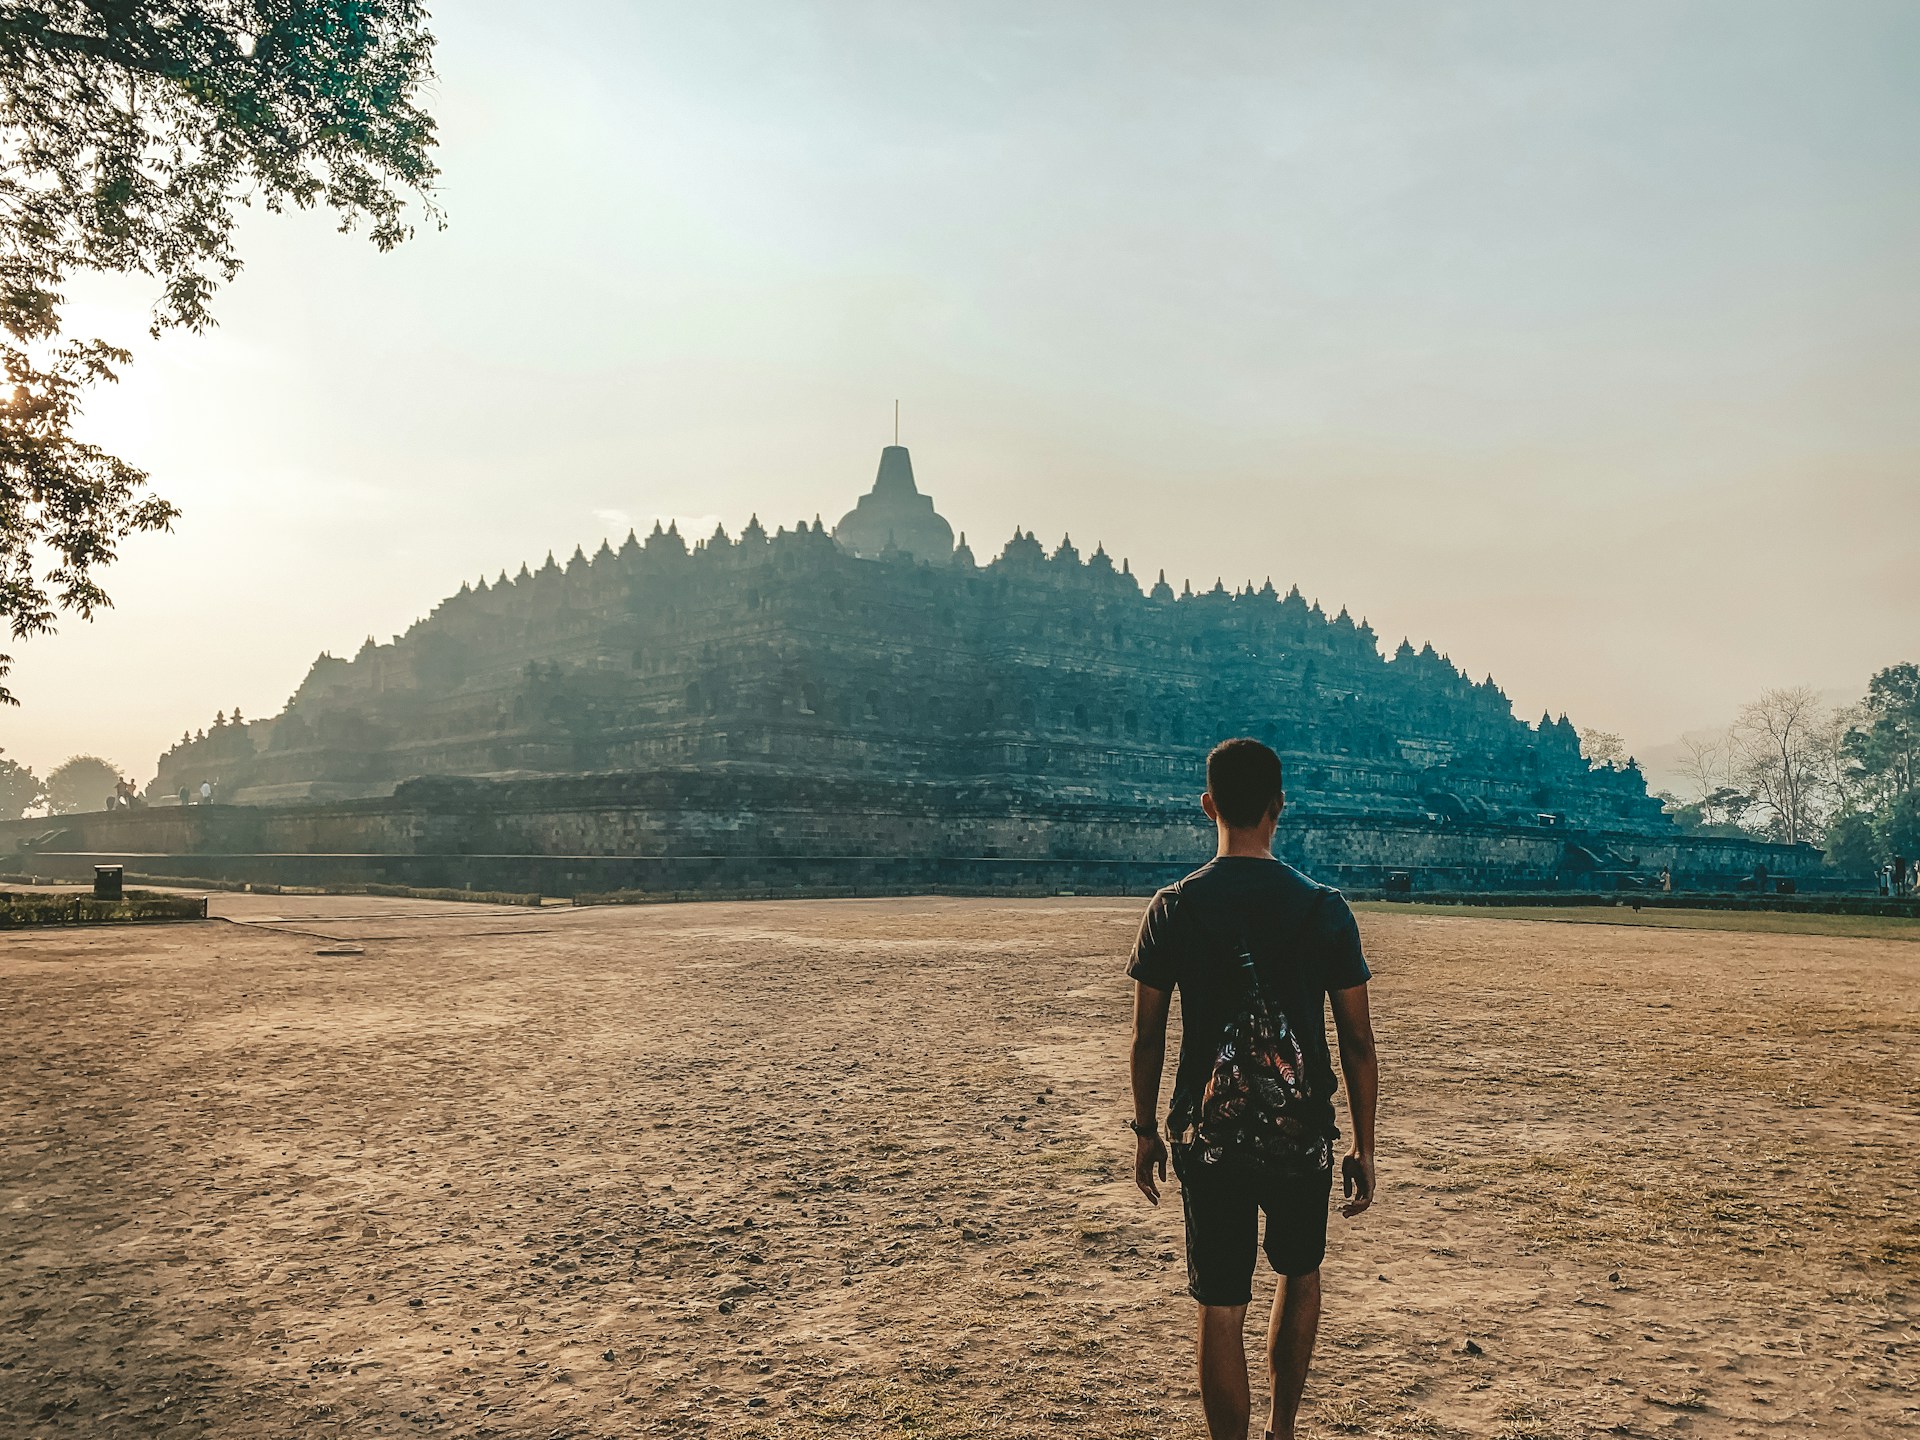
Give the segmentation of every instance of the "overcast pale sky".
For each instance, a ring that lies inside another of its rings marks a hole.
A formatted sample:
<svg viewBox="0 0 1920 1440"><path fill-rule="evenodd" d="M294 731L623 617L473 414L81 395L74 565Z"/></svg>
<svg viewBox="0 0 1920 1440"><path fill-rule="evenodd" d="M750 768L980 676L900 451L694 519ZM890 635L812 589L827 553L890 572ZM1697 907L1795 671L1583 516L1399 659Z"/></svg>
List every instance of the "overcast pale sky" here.
<svg viewBox="0 0 1920 1440"><path fill-rule="evenodd" d="M898 398L920 482L985 560L1019 524L1203 584L1269 576L1498 678L1524 716L1563 710L1647 750L1778 683L1859 692L1873 668L1920 656L1920 7L1908 3L1098 4L465 3L437 14L446 229L384 257L315 216L249 218L244 276L218 299L219 330L142 341L147 290L128 282L76 286L75 326L134 342L139 361L88 422L185 511L175 534L132 542L108 578L117 609L16 648L20 710L0 713L0 747L43 771L72 752L97 751L145 781L167 742L237 704L251 717L277 712L316 655L398 632L462 582L665 517L833 521L869 483Z"/></svg>

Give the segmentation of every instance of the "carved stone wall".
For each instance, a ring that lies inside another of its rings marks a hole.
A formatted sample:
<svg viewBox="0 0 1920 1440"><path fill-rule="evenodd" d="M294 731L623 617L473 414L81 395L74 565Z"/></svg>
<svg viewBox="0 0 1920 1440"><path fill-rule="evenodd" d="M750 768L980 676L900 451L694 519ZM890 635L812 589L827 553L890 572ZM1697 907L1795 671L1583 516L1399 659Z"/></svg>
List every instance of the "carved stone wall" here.
<svg viewBox="0 0 1920 1440"><path fill-rule="evenodd" d="M0 825L0 848L58 827L60 834L12 862L35 873L84 875L95 861L118 861L141 873L299 884L387 881L567 893L577 890L927 885L974 889L1024 885L1150 890L1199 864L1212 850L1212 833L1194 806L1125 804L1090 798L1041 802L1019 787L797 777L704 769L634 775L487 781L431 779L408 783L388 798L284 807L208 806L116 812ZM1352 888L1376 888L1402 870L1423 890L1576 888L1670 869L1681 888L1725 890L1764 866L1772 876L1820 882L1820 852L1744 841L1372 816L1288 815L1276 840L1279 853L1320 879Z"/></svg>
<svg viewBox="0 0 1920 1440"><path fill-rule="evenodd" d="M1637 771L1590 770L1567 719L1521 723L1492 679L1474 683L1429 646L1383 656L1367 624L1266 586L1176 596L1164 581L1146 590L1101 550L1085 559L1066 541L1051 556L1020 532L983 568L963 543L943 564L851 555L815 522L769 536L755 521L736 541L720 533L690 548L673 530L466 588L389 644L367 643L351 660L322 656L279 716L221 725L163 755L152 790L163 796L211 782L226 803L273 804L379 797L415 776L546 777L616 772L745 773L837 782L916 782L1061 816L1063 806L1111 807L1103 854L1201 789L1198 759L1216 739L1251 733L1283 753L1293 813L1529 828L1549 815L1570 828L1658 837L1670 830Z"/></svg>

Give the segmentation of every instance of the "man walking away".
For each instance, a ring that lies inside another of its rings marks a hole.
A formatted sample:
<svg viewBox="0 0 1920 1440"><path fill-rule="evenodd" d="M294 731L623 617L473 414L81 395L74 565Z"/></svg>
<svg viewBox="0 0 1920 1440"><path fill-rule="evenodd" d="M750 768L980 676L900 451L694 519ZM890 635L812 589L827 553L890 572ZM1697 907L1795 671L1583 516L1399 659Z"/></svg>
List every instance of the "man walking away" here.
<svg viewBox="0 0 1920 1440"><path fill-rule="evenodd" d="M1212 1440L1245 1440L1251 1410L1243 1331L1264 1211L1266 1257L1280 1278L1266 1336L1273 1397L1267 1433L1274 1440L1292 1440L1318 1325L1334 1144L1336 1084L1324 1026L1330 1000L1348 1089L1354 1140L1341 1165L1349 1219L1370 1207L1375 1189L1374 1138L1377 1072L1367 993L1368 974L1352 912L1339 892L1316 883L1271 855L1273 836L1284 803L1281 762L1274 751L1252 739L1231 739L1209 753L1203 809L1217 827L1218 849L1210 863L1154 897L1144 918L1128 972L1136 983L1131 1063L1137 1185L1157 1205L1169 1155L1156 1116L1171 992L1181 993L1183 1035L1167 1127L1183 1202L1190 1293L1199 1305L1197 1351L1203 1406Z"/></svg>

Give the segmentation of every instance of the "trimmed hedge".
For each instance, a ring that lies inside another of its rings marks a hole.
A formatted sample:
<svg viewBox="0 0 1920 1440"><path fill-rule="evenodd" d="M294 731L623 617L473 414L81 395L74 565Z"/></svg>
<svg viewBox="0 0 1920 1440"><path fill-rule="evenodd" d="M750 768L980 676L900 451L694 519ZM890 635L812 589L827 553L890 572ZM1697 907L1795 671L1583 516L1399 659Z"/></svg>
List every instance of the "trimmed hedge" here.
<svg viewBox="0 0 1920 1440"><path fill-rule="evenodd" d="M0 892L0 929L77 925L202 920L207 918L207 898L196 896L164 895L135 890L126 892L121 901L97 900L90 894L73 895L42 892Z"/></svg>

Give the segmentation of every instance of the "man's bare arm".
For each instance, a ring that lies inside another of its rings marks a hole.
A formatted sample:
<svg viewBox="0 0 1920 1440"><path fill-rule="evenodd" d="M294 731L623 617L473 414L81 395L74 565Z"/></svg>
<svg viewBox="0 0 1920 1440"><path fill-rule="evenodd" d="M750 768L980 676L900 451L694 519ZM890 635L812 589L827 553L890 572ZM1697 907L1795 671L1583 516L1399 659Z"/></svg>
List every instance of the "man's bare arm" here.
<svg viewBox="0 0 1920 1440"><path fill-rule="evenodd" d="M1375 1189L1374 1147L1378 1083L1377 1055L1371 1023L1367 985L1363 984L1330 992L1329 997L1337 1033L1342 1069L1346 1082L1353 1132L1352 1150L1342 1163L1343 1189L1347 1198L1341 1212L1351 1218L1371 1206Z"/></svg>
<svg viewBox="0 0 1920 1440"><path fill-rule="evenodd" d="M1136 1139L1135 1182L1151 1203L1158 1204L1159 1190L1155 1178L1156 1169L1160 1183L1166 1179L1167 1151L1157 1129L1158 1098L1164 1064L1167 1023L1171 994L1136 982L1130 1068Z"/></svg>

